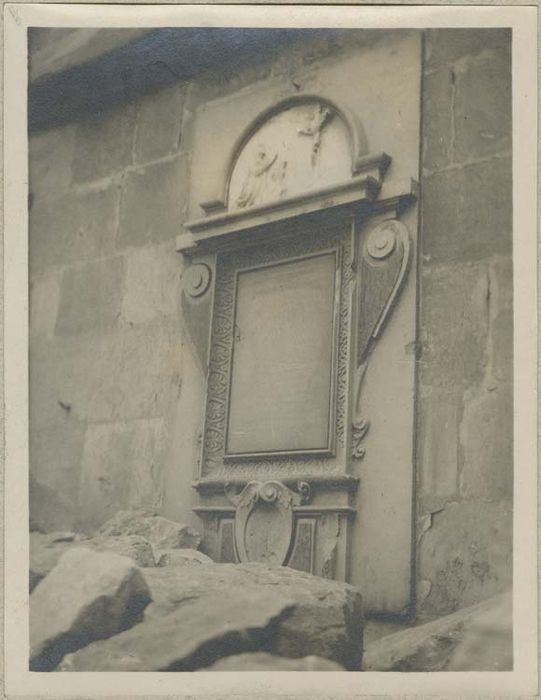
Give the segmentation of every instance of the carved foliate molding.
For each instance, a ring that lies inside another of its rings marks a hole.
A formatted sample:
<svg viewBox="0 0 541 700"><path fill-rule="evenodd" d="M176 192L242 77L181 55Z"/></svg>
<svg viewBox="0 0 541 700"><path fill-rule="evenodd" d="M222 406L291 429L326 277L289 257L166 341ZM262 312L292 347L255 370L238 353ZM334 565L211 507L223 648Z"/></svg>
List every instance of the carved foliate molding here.
<svg viewBox="0 0 541 700"><path fill-rule="evenodd" d="M316 233L307 232L302 236L259 248L244 249L221 255L217 263L214 305L207 390L207 399L201 468L202 476L233 472L237 469L266 471L282 467L291 471L297 470L301 466L306 471L333 470L332 462L314 455L300 453L296 455L283 457L277 455L270 458L229 459L224 470L227 409L229 397L231 364L234 338L235 284L236 271L240 268L258 266L333 249L339 249L340 286L338 308L338 326L337 331L334 433L339 446L345 446L350 333L351 287L354 277L352 232L341 224L334 231L329 229Z"/></svg>
<svg viewBox="0 0 541 700"><path fill-rule="evenodd" d="M390 316L406 279L410 255L410 242L408 230L403 223L395 219L390 219L380 223L369 232L362 246L360 267L359 310L360 309L357 336L357 356L355 378L354 412L352 424L352 456L357 459L362 459L365 453L362 442L369 429L369 421L362 416L361 407L362 386L372 351Z"/></svg>

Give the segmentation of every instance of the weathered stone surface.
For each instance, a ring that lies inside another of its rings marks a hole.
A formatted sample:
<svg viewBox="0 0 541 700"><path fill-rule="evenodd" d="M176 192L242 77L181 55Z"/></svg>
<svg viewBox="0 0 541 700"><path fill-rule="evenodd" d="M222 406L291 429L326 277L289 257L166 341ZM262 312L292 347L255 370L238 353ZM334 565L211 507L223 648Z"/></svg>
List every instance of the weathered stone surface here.
<svg viewBox="0 0 541 700"><path fill-rule="evenodd" d="M57 198L66 192L71 182L71 162L75 130L72 125L62 129L52 129L39 133L35 133L30 137L29 150L29 192L38 200L48 198Z"/></svg>
<svg viewBox="0 0 541 700"><path fill-rule="evenodd" d="M432 586L424 604L424 613L433 615L452 612L505 590L511 584L512 570L512 508L510 502L494 503L484 503L476 501L466 502L452 502L447 504L441 512L433 514L432 523L420 540L418 578L431 581Z"/></svg>
<svg viewBox="0 0 541 700"><path fill-rule="evenodd" d="M152 567L156 565L152 545L143 537L136 535L126 535L124 536L100 536L88 539L82 542L81 546L87 547L97 551L112 552L130 558L140 567Z"/></svg>
<svg viewBox="0 0 541 700"><path fill-rule="evenodd" d="M469 55L475 55L487 49L497 49L510 50L511 44L511 30L498 28L465 29L447 28L445 29L429 29L426 34L426 69L430 70L455 61Z"/></svg>
<svg viewBox="0 0 541 700"><path fill-rule="evenodd" d="M120 194L117 187L108 187L103 189L79 193L70 192L61 198L54 201L37 202L30 211L30 237L29 256L32 273L46 269L49 265L59 265L77 262L83 262L113 254L119 198Z"/></svg>
<svg viewBox="0 0 541 700"><path fill-rule="evenodd" d="M200 551L193 549L183 548L185 549L156 549L156 558L157 566L161 567L168 566L181 566L193 564L197 565L214 563L212 559Z"/></svg>
<svg viewBox="0 0 541 700"><path fill-rule="evenodd" d="M460 412L458 401L449 401L447 390L431 388L430 393L423 395L420 404L420 412L418 444L418 453L420 457L419 488L418 492L423 510L431 511L442 507L445 502L456 498L458 489L459 445L459 437L458 433Z"/></svg>
<svg viewBox="0 0 541 700"><path fill-rule="evenodd" d="M363 671L393 671L397 672L412 671L426 672L443 671L481 671L512 670L512 623L510 611L510 596L505 594L431 622L386 636L366 647L363 663Z"/></svg>
<svg viewBox="0 0 541 700"><path fill-rule="evenodd" d="M74 546L87 548L102 552L110 552L130 558L140 567L155 567L155 562L153 550L149 542L142 537L134 535L128 536L87 538L82 534L55 532L46 534L30 533L30 592L55 567L61 557L66 551Z"/></svg>
<svg viewBox="0 0 541 700"><path fill-rule="evenodd" d="M456 76L456 96L454 104L455 119L454 160L458 162L479 158L510 149L512 132L511 67L510 55L506 50L494 51L486 50L477 59L467 61Z"/></svg>
<svg viewBox="0 0 541 700"><path fill-rule="evenodd" d="M146 516L134 511L120 511L100 527L98 534L111 536L126 535L141 535L150 541L152 545L158 549L167 549L190 548L197 549L200 543L200 535L192 528L186 525L177 523L158 515Z"/></svg>
<svg viewBox="0 0 541 700"><path fill-rule="evenodd" d="M460 642L454 650L448 664L448 671L513 671L513 632L512 599L511 592L497 597L491 600L484 611L479 611L467 626Z"/></svg>
<svg viewBox="0 0 541 700"><path fill-rule="evenodd" d="M513 329L514 325L513 310L513 261L510 255L509 257L495 257L489 268L490 281L491 335L491 347L492 361L490 369L495 382L511 382L513 378Z"/></svg>
<svg viewBox="0 0 541 700"><path fill-rule="evenodd" d="M49 532L62 529L71 529L74 525L76 514L74 504L61 498L55 490L42 483L30 471L29 482L29 492L30 530L37 532Z"/></svg>
<svg viewBox="0 0 541 700"><path fill-rule="evenodd" d="M158 246L148 246L132 250L125 257L126 268L125 283L122 305L122 317L127 324L136 324L147 323L158 320L166 316L175 317L178 313L180 294L182 263L181 259L172 255L170 244Z"/></svg>
<svg viewBox="0 0 541 700"><path fill-rule="evenodd" d="M182 356L180 349L183 340L177 323L144 323L133 328L124 328L121 332L109 334L98 343L97 354L94 366L91 357L85 356L82 347L80 351L92 374L92 385L89 379L81 378L88 386L87 414L90 421L123 421L142 418L147 419L162 417L170 408L171 399L176 396L179 387Z"/></svg>
<svg viewBox="0 0 541 700"><path fill-rule="evenodd" d="M480 260L496 253L510 254L512 239L512 193L511 160L506 157L497 158L423 177L423 252L433 263Z"/></svg>
<svg viewBox="0 0 541 700"><path fill-rule="evenodd" d="M30 593L34 589L37 584L55 567L63 553L80 541L82 537L74 533L66 532L54 532L46 534L37 532L31 532L30 537L30 561L29 580Z"/></svg>
<svg viewBox="0 0 541 700"><path fill-rule="evenodd" d="M165 438L162 419L151 419L126 422L106 423L88 426L83 455L80 488L79 528L86 532L91 533L120 510L138 508L158 509L162 498L162 470ZM118 535L138 534L146 537L148 528L137 531L120 530L106 531L101 534Z"/></svg>
<svg viewBox="0 0 541 700"><path fill-rule="evenodd" d="M59 298L61 276L56 269L48 270L47 274L34 279L30 283L30 290L29 308L30 314L29 331L32 336L43 335L53 335L56 321Z"/></svg>
<svg viewBox="0 0 541 700"><path fill-rule="evenodd" d="M205 671L216 671L220 672L225 671L345 671L343 667L336 663L323 658L315 656L307 656L303 658L293 659L277 656L264 652L257 652L229 656L218 661L210 666L203 669Z"/></svg>
<svg viewBox="0 0 541 700"><path fill-rule="evenodd" d="M177 150L180 144L180 136L182 123L185 88L185 83L178 83L146 96L137 105L137 125L135 139L134 155L136 163L144 163L159 158Z"/></svg>
<svg viewBox="0 0 541 700"><path fill-rule="evenodd" d="M153 602L145 613L145 620L169 614L180 606L184 606L187 600L219 597L226 591L232 590L256 596L268 591L275 591L285 598L291 598L295 604L293 614L281 623L267 650L278 655L297 658L307 655L321 656L340 663L349 670L358 669L362 655L363 623L361 594L358 589L350 585L317 577L285 567L270 568L260 564L251 563L242 565L224 564L208 564L204 566L168 567L145 570L145 576L151 591Z"/></svg>
<svg viewBox="0 0 541 700"><path fill-rule="evenodd" d="M148 620L104 642L97 642L66 658L60 670L69 671L190 671L207 666L221 656L256 650L268 644L280 622L290 615L294 606L292 601L274 591L253 590L234 591L225 587L218 596L203 596L195 600L187 601L177 610L167 615Z"/></svg>
<svg viewBox="0 0 541 700"><path fill-rule="evenodd" d="M35 427L30 434L30 449L32 456L32 468L41 484L52 490L61 500L70 505L70 509L76 508L81 468L81 459L85 437L86 424L78 419L71 411L60 408L59 422L54 425ZM73 524L68 526L63 524L62 529L67 527L72 528Z"/></svg>
<svg viewBox="0 0 541 700"><path fill-rule="evenodd" d="M63 555L56 566L34 591L30 598L30 671L48 671L54 669L66 653L80 649L96 639L104 639L130 627L137 622L150 599L147 585L140 571L131 560L112 553L94 552L84 548L73 548Z"/></svg>
<svg viewBox="0 0 541 700"><path fill-rule="evenodd" d="M483 387L468 396L460 429L460 442L463 459L460 480L460 491L463 498L480 501L501 501L507 499L511 501L513 490L513 388L510 383L493 385L488 389Z"/></svg>
<svg viewBox="0 0 541 700"><path fill-rule="evenodd" d="M139 246L153 242L172 241L179 232L184 217L183 209L187 193L187 165L185 156L180 156L171 161L149 166L133 172L127 177L121 203L120 226L118 241L118 247Z"/></svg>
<svg viewBox="0 0 541 700"><path fill-rule="evenodd" d="M94 117L83 122L77 126L73 161L72 168L74 178L77 182L93 180L107 176L128 166L132 161L132 156L136 111L134 105L127 105L123 109L113 111L107 116Z"/></svg>
<svg viewBox="0 0 541 700"><path fill-rule="evenodd" d="M114 327L120 315L122 287L123 281L123 260L120 256L110 259L91 263L75 268L69 268L65 270L62 280L58 316L55 331L57 335L67 335L91 332L107 331Z"/></svg>
<svg viewBox="0 0 541 700"><path fill-rule="evenodd" d="M425 271L423 275L423 289L424 299L421 312L423 333L425 337L420 375L423 385L445 389L448 393L448 402L456 402L462 391L482 382L487 362L489 323L489 314L487 308L487 295L489 288L487 271L484 265L469 264L442 266Z"/></svg>
<svg viewBox="0 0 541 700"><path fill-rule="evenodd" d="M448 67L425 76L423 85L423 170L433 172L447 166L451 162L452 154L453 86L453 73Z"/></svg>

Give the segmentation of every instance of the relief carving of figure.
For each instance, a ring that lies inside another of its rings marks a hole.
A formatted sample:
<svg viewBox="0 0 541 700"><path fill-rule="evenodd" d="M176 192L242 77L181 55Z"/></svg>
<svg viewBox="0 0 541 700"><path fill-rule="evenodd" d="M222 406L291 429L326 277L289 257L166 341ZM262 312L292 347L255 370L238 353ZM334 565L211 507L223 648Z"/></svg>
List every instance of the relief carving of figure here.
<svg viewBox="0 0 541 700"><path fill-rule="evenodd" d="M236 203L239 208L243 208L255 204L263 191L267 183L267 179L266 175L273 167L277 161L277 153L271 156L267 154L264 148L259 147L254 165L248 171L241 190L237 198Z"/></svg>
<svg viewBox="0 0 541 700"><path fill-rule="evenodd" d="M298 132L300 135L311 136L313 140L312 149L311 160L313 167L316 163L320 148L323 129L333 116L332 110L321 104L316 107L313 115L306 127L300 128L299 127Z"/></svg>

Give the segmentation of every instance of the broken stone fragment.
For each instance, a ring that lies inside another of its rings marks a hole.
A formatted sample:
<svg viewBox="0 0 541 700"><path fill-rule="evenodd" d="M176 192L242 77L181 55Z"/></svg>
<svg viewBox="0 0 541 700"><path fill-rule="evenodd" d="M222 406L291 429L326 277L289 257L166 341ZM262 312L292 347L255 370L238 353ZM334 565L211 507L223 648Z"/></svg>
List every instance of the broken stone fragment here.
<svg viewBox="0 0 541 700"><path fill-rule="evenodd" d="M81 546L88 547L97 551L107 551L131 558L139 567L151 567L155 566L155 559L153 549L149 541L144 537L137 535L125 535L123 536L98 536L87 540L81 543Z"/></svg>
<svg viewBox="0 0 541 700"><path fill-rule="evenodd" d="M223 658L203 670L216 672L229 671L344 671L345 669L335 662L316 656L307 656L303 658L293 659L277 656L264 652L240 654Z"/></svg>
<svg viewBox="0 0 541 700"><path fill-rule="evenodd" d="M186 603L170 614L147 620L129 630L104 641L96 642L65 658L59 670L65 671L192 671L207 666L220 657L259 649L268 645L275 634L277 625L292 613L295 604L278 592L263 590L236 591L225 587L219 596L203 595Z"/></svg>
<svg viewBox="0 0 541 700"><path fill-rule="evenodd" d="M258 563L240 564L226 564L208 563L204 566L170 566L144 570L144 574L150 589L153 601L145 612L145 621L167 615L185 605L187 601L212 599L222 597L225 591L237 591L247 597L261 595L270 590L294 602L294 609L291 615L280 623L265 650L284 657L301 658L308 655L320 656L335 661L349 670L359 670L362 656L363 626L362 598L359 590L349 584L325 579L285 567L269 567Z"/></svg>
<svg viewBox="0 0 541 700"><path fill-rule="evenodd" d="M85 536L72 533L51 533L47 534L31 533L30 538L30 593L34 590L35 586L54 568L63 554L74 546L85 547L98 551L110 551L131 558L138 566L149 567L155 566L154 554L150 543L144 538L136 535L113 537L106 537L86 538Z"/></svg>
<svg viewBox="0 0 541 700"><path fill-rule="evenodd" d="M99 528L97 536L139 535L145 537L154 547L162 549L198 548L201 540L200 535L192 528L184 524L180 524L158 515L149 516L136 511L118 511L114 516Z"/></svg>
<svg viewBox="0 0 541 700"><path fill-rule="evenodd" d="M445 671L481 671L512 670L512 622L510 596L504 594L429 622L383 637L366 648L363 663L363 671L393 671L397 672L412 671L426 672Z"/></svg>
<svg viewBox="0 0 541 700"><path fill-rule="evenodd" d="M512 595L510 592L491 598L485 609L478 612L465 627L461 640L452 653L446 670L453 671L513 671L513 635Z"/></svg>
<svg viewBox="0 0 541 700"><path fill-rule="evenodd" d="M150 601L149 590L141 572L129 558L107 552L96 552L86 548L74 547L63 554L55 567L34 591L30 597L30 671L49 671L54 669L66 654L84 647L95 640L107 638L129 628L140 620L144 609Z"/></svg>
<svg viewBox="0 0 541 700"><path fill-rule="evenodd" d="M56 565L61 555L85 538L74 533L57 532L45 534L33 532L30 535L30 558L29 581L29 588L31 593L36 586Z"/></svg>
<svg viewBox="0 0 541 700"><path fill-rule="evenodd" d="M168 566L183 566L191 564L196 564L194 565L213 563L212 559L200 551L193 549L163 549L155 551L157 566L161 567Z"/></svg>

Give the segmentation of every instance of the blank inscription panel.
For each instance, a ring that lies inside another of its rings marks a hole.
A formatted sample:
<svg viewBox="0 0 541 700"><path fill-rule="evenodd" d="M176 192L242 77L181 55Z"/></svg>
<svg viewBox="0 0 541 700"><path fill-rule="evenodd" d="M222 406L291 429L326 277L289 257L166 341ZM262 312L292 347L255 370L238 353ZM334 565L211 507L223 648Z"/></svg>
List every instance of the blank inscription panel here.
<svg viewBox="0 0 541 700"><path fill-rule="evenodd" d="M332 252L301 260L238 272L234 340L230 393L226 455L329 449L329 429L331 413L336 261L336 254Z"/></svg>

